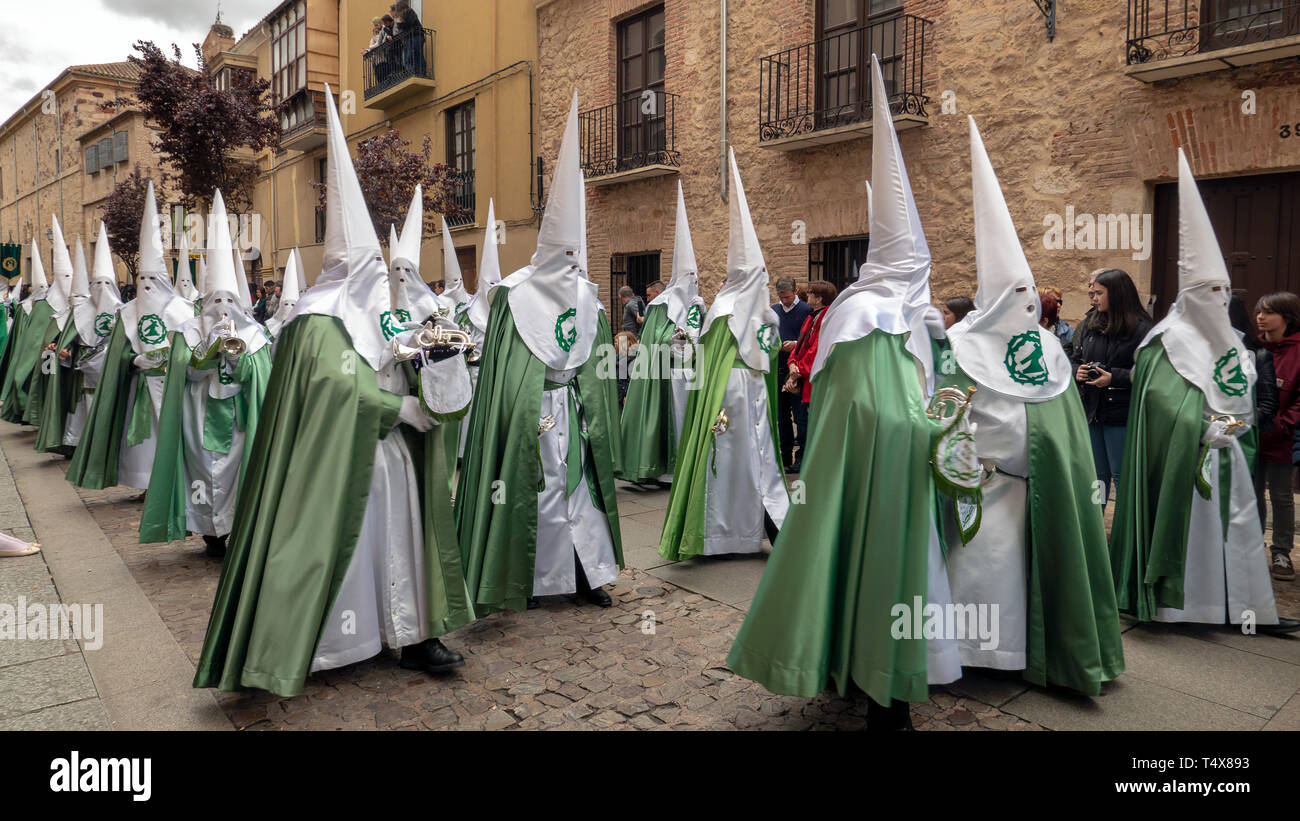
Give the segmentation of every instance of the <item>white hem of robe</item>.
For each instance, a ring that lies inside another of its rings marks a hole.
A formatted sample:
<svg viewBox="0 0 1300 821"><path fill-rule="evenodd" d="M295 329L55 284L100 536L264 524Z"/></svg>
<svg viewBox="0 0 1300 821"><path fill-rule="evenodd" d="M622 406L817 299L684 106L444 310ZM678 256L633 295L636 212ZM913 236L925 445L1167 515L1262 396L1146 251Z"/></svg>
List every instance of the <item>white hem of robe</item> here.
<svg viewBox="0 0 1300 821"><path fill-rule="evenodd" d="M118 485L147 490L152 471L157 441L159 413L163 397L165 376L143 376L137 372L131 378L128 385L129 392L118 467ZM146 440L135 446L127 446L126 441L134 408L139 378L145 378L151 402L151 434Z"/></svg>
<svg viewBox="0 0 1300 821"><path fill-rule="evenodd" d="M569 426L568 387L544 391L540 407L540 416L554 419L555 425L539 437L545 488L538 495L537 545L535 557L533 596L570 594L578 591L574 553L581 563L589 586L593 589L618 579L618 571L608 519L593 503L585 473L571 495L566 495L567 461ZM548 369L548 379L573 373L555 374Z"/></svg>
<svg viewBox="0 0 1300 821"><path fill-rule="evenodd" d="M1184 573L1184 609L1158 608L1154 620L1162 622L1188 622L1218 624L1243 624L1243 611L1253 610L1255 624L1270 625L1279 623L1267 562L1267 550L1258 518L1253 482L1240 443L1234 441L1230 447L1231 471L1231 491L1227 540L1222 538L1223 529L1220 508L1219 467L1224 449L1211 449L1211 499L1205 500L1193 487Z"/></svg>
<svg viewBox="0 0 1300 821"><path fill-rule="evenodd" d="M714 454L711 448L705 455L710 465L705 491L705 527L703 555L761 553L766 533L763 514L767 513L779 530L788 511L789 500L771 430L765 374L743 367L733 367L730 371L723 403L729 422L727 431L716 436L716 477L712 472Z"/></svg>

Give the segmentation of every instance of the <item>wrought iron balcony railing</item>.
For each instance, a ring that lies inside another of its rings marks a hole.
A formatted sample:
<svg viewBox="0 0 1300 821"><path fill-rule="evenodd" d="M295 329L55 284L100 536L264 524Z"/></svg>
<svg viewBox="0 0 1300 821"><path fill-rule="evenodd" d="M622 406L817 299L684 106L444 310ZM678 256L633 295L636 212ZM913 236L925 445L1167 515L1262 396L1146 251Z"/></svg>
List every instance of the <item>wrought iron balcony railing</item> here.
<svg viewBox="0 0 1300 821"><path fill-rule="evenodd" d="M901 15L860 28L838 33L760 59L759 120L761 142L779 140L819 131L870 122L872 115L870 59L873 52L879 57L893 115L927 116L928 97L924 93L925 45L930 21L911 15Z"/></svg>
<svg viewBox="0 0 1300 821"><path fill-rule="evenodd" d="M582 168L587 177L599 177L654 166L679 166L680 154L675 145L675 112L678 95L659 91L648 91L612 104L580 113L580 146Z"/></svg>
<svg viewBox="0 0 1300 821"><path fill-rule="evenodd" d="M402 32L391 40L365 53L363 63L364 99L369 99L412 78L434 79L434 30L420 28Z"/></svg>
<svg viewBox="0 0 1300 821"><path fill-rule="evenodd" d="M1127 64L1134 65L1226 49L1300 34L1300 0L1129 0L1126 51Z"/></svg>
<svg viewBox="0 0 1300 821"><path fill-rule="evenodd" d="M476 209L475 190L475 171L471 169L466 171L451 171L448 176L456 187L453 196L454 210L445 217L450 227L472 224L475 219Z"/></svg>

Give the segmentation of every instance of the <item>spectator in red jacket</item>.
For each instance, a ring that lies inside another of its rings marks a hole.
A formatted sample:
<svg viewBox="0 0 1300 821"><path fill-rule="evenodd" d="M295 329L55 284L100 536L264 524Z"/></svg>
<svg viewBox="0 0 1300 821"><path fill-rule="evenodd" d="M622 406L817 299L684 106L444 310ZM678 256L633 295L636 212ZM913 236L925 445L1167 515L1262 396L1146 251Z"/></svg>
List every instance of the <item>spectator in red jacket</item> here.
<svg viewBox="0 0 1300 821"><path fill-rule="evenodd" d="M817 353L821 325L825 315L825 310L834 300L837 294L837 287L828 281L816 280L808 285L808 302L812 310L804 322L795 346L788 357L790 376L783 390L793 387L796 381L801 383L800 395L805 417L811 419L807 406L811 399L811 372ZM789 467L789 472L799 472L802 455L802 449L798 459ZM809 434L804 441L810 443L811 427L809 423Z"/></svg>
<svg viewBox="0 0 1300 821"><path fill-rule="evenodd" d="M1260 438L1256 490L1263 518L1265 488L1270 496L1273 519L1273 544L1271 550L1271 571L1274 578L1285 580L1295 579L1290 555L1294 540L1295 518L1292 485L1293 480L1292 451L1293 437L1300 418L1300 298L1288 291L1262 296L1255 308L1256 320L1265 348L1272 353L1278 391L1276 413L1270 426L1260 431Z"/></svg>

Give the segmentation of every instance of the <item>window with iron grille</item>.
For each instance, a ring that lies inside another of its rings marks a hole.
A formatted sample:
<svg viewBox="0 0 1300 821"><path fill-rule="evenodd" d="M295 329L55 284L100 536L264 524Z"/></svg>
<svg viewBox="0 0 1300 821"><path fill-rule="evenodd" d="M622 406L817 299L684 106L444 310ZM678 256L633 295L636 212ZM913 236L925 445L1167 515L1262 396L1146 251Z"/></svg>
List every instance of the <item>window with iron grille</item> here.
<svg viewBox="0 0 1300 821"><path fill-rule="evenodd" d="M447 153L447 163L452 169L453 181L456 186L454 198L458 210L447 219L450 225L464 225L473 223L475 216L475 168L476 136L474 99L449 109L446 113L447 133L446 139Z"/></svg>
<svg viewBox="0 0 1300 821"><path fill-rule="evenodd" d="M276 99L281 101L289 99L293 94L306 86L306 57L305 0L300 0L271 21L270 28L272 40L271 57L272 81L271 89Z"/></svg>
<svg viewBox="0 0 1300 821"><path fill-rule="evenodd" d="M839 291L843 291L848 285L857 280L859 267L865 262L869 243L869 236L858 236L815 241L809 244L809 280L823 280L834 284Z"/></svg>
<svg viewBox="0 0 1300 821"><path fill-rule="evenodd" d="M319 207L315 208L315 240L318 244L324 241L325 233L325 210ZM326 185L327 165L327 156L321 156L316 159L316 165L317 179L320 185Z"/></svg>
<svg viewBox="0 0 1300 821"><path fill-rule="evenodd" d="M881 63L882 75L887 92L892 95L897 92L897 65L902 57L897 27L877 25L901 14L902 0L818 0L816 10L818 77L816 109L838 117L854 109L865 110L871 99L870 60L872 52L876 53Z"/></svg>
<svg viewBox="0 0 1300 821"><path fill-rule="evenodd" d="M611 258L610 296L616 303L619 289L625 285L631 287L636 295L644 299L646 288L651 282L660 279L660 263L661 253L657 251L632 254L615 254Z"/></svg>
<svg viewBox="0 0 1300 821"><path fill-rule="evenodd" d="M619 158L630 158L664 150L666 132L664 91L665 59L665 21L663 5L618 23L619 71L618 75L619 123Z"/></svg>

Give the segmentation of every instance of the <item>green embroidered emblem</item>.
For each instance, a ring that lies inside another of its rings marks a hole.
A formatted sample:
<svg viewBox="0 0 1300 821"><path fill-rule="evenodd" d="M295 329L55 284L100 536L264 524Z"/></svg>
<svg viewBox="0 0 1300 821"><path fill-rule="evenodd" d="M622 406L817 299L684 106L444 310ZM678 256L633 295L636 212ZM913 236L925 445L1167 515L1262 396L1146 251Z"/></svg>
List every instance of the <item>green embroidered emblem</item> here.
<svg viewBox="0 0 1300 821"><path fill-rule="evenodd" d="M577 341L578 335L576 320L576 308L570 308L560 314L556 320L554 333L557 343L563 351L568 352ZM573 320L567 332L565 328L566 320Z"/></svg>
<svg viewBox="0 0 1300 821"><path fill-rule="evenodd" d="M1233 397L1243 396L1248 388L1248 381L1242 369L1238 349L1234 347L1216 361L1213 379L1218 388L1226 395Z"/></svg>
<svg viewBox="0 0 1300 821"><path fill-rule="evenodd" d="M150 344L160 343L166 338L167 327L161 318L155 314L148 314L140 319L137 326L137 333L140 341Z"/></svg>
<svg viewBox="0 0 1300 821"><path fill-rule="evenodd" d="M388 310L380 314L380 322L381 330L386 340L391 340L400 330L395 320L393 313Z"/></svg>
<svg viewBox="0 0 1300 821"><path fill-rule="evenodd" d="M408 310L399 308L394 312L396 317L400 322L405 323L411 322L411 315Z"/></svg>
<svg viewBox="0 0 1300 821"><path fill-rule="evenodd" d="M1048 381L1048 372L1044 361L1041 341L1037 329L1013 336L1008 343L1004 364L1012 380L1020 384L1033 385L1042 385Z"/></svg>
<svg viewBox="0 0 1300 821"><path fill-rule="evenodd" d="M978 486L981 475L981 468L976 453L975 438L969 430L957 430L941 439L937 454L939 471L950 481L958 486L972 488Z"/></svg>
<svg viewBox="0 0 1300 821"><path fill-rule="evenodd" d="M686 317L686 325L691 328L698 328L702 327L702 312L698 305L692 305L688 310Z"/></svg>
<svg viewBox="0 0 1300 821"><path fill-rule="evenodd" d="M774 325L768 324L763 324L758 330L756 335L760 348L766 353L771 353L777 341L777 333Z"/></svg>
<svg viewBox="0 0 1300 821"><path fill-rule="evenodd" d="M218 380L221 385L229 385L233 383L233 374L229 373L223 368L218 371Z"/></svg>
<svg viewBox="0 0 1300 821"><path fill-rule="evenodd" d="M94 330L100 336L106 336L111 332L113 321L113 315L107 312L99 314L95 319Z"/></svg>

